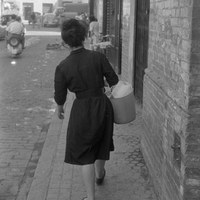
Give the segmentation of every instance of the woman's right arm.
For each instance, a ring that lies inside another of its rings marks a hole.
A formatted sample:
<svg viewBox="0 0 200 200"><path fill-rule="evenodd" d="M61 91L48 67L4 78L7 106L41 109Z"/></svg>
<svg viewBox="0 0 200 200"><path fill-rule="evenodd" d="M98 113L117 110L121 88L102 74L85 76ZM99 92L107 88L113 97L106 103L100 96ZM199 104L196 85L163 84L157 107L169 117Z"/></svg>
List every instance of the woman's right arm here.
<svg viewBox="0 0 200 200"><path fill-rule="evenodd" d="M64 104L66 100L67 92L67 87L66 80L63 73L58 65L55 72L54 87L55 89L54 98L57 104L57 114L59 119L64 119Z"/></svg>
<svg viewBox="0 0 200 200"><path fill-rule="evenodd" d="M111 65L108 60L104 54L102 54L102 63L103 75L105 76L106 80L109 85L110 89L111 88L117 84L119 80L118 76L117 75Z"/></svg>
<svg viewBox="0 0 200 200"><path fill-rule="evenodd" d="M66 79L63 73L60 68L60 66L57 66L55 73L54 84L54 91L55 89L54 96L55 102L59 105L63 106L66 100L67 90L67 84Z"/></svg>

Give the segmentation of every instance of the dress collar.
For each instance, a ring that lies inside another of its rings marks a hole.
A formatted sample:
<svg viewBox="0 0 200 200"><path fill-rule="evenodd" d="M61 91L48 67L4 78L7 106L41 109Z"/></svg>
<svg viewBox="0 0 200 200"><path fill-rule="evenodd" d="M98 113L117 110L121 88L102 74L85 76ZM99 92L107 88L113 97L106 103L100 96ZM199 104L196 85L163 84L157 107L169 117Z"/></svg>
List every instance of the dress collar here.
<svg viewBox="0 0 200 200"><path fill-rule="evenodd" d="M80 47L82 48L79 48L75 50L71 51L70 55L71 54L72 55L73 54L77 54L82 52L86 49L84 47Z"/></svg>

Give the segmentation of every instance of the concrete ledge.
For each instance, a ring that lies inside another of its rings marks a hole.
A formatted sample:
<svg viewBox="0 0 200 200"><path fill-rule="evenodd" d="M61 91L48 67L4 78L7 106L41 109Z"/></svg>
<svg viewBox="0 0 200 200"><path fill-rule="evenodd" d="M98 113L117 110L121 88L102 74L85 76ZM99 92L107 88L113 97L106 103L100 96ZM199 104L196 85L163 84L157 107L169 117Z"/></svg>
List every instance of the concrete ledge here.
<svg viewBox="0 0 200 200"><path fill-rule="evenodd" d="M143 122L141 118L141 110L136 106L137 110L137 119L129 124L121 125L115 125L114 139L115 145L115 150L111 155L110 161L106 165L107 175L104 184L100 187L96 187L96 195L97 199L117 200L128 199L143 200L157 199L154 193L153 187L148 178L148 172L140 150L140 138L143 133ZM66 141L66 132L71 108L74 98L73 94L68 94L65 112L65 119L63 121L58 120L56 114L53 118L45 143L35 174L27 200L77 200L86 196L85 187L83 187L83 181L80 175L79 167L67 164L63 162L64 158Z"/></svg>
<svg viewBox="0 0 200 200"><path fill-rule="evenodd" d="M66 134L71 107L74 99L74 95L72 93L68 93L66 106L65 111L65 116L64 120L60 120L57 116L57 112L55 112L50 125L44 145L41 156L38 163L35 173L33 181L28 195L27 200L45 200L47 196L48 191L50 182L52 175L54 164L59 144L59 140L62 133L65 132Z"/></svg>
<svg viewBox="0 0 200 200"><path fill-rule="evenodd" d="M41 31L35 30L37 31L27 31L25 35L26 36L61 36L61 33L60 32L52 31Z"/></svg>
<svg viewBox="0 0 200 200"><path fill-rule="evenodd" d="M57 147L58 140L61 133L62 125L63 121L58 119L57 114L55 113L52 119L52 121L49 128L42 152L42 153L37 166L32 184L28 195L27 200L44 200L46 197L46 195L48 187L52 172L52 164L55 158Z"/></svg>

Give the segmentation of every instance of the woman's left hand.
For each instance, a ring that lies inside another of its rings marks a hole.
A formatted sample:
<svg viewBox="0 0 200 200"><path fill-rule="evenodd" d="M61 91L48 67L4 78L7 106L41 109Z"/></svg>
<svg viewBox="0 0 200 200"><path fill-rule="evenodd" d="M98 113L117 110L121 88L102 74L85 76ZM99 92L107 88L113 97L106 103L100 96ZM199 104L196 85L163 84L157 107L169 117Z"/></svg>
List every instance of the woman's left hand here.
<svg viewBox="0 0 200 200"><path fill-rule="evenodd" d="M60 119L64 119L64 109L62 105L58 105L57 109L58 115L59 120Z"/></svg>

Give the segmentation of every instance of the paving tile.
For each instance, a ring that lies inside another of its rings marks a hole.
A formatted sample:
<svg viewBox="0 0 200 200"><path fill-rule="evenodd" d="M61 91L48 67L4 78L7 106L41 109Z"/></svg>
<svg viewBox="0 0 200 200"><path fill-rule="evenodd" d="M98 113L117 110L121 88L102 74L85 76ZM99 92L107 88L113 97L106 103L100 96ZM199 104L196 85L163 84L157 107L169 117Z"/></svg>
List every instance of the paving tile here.
<svg viewBox="0 0 200 200"><path fill-rule="evenodd" d="M142 155L140 144L140 139L142 132L142 128L141 117L139 116L134 122L124 125L115 125L114 141L115 143L115 151L111 153L110 160L106 164L106 175L104 183L102 186L96 186L96 200L103 200L156 200L153 186L149 177L148 170L146 167L145 162ZM63 162L64 159L66 126L67 122L67 115L64 121L65 126L62 126L61 134L60 134L56 149L56 155L54 160L54 164L52 168L50 185L47 194L47 200L51 200L55 198L54 200L79 200L86 196L86 193L81 174L79 168L81 167L67 164Z"/></svg>
<svg viewBox="0 0 200 200"><path fill-rule="evenodd" d="M53 188L49 189L46 199L54 199L54 200L58 199L59 195L59 190L61 189L57 188Z"/></svg>

